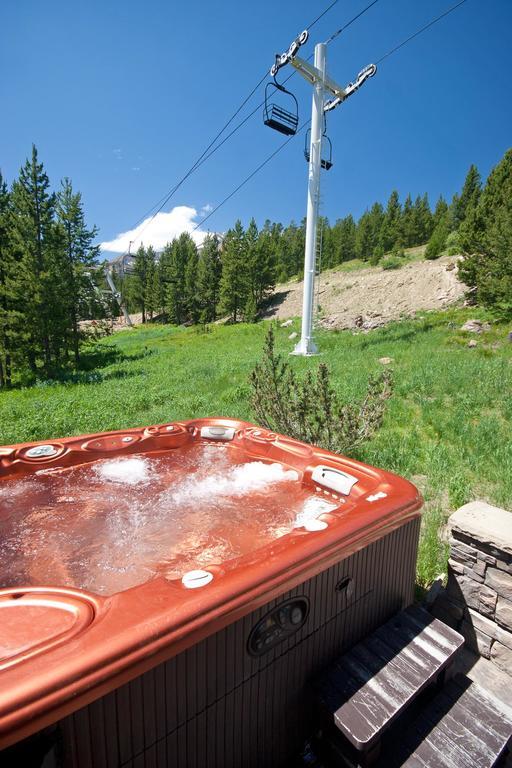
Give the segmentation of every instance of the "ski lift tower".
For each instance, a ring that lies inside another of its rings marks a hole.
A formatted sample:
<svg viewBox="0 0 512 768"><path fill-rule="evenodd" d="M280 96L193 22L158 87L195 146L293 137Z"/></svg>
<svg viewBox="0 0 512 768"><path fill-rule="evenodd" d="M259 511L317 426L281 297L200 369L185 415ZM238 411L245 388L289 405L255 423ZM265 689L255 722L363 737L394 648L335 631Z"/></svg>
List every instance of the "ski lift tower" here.
<svg viewBox="0 0 512 768"><path fill-rule="evenodd" d="M275 78L281 68L289 63L313 86L310 146L309 157L307 211L304 275L303 304L301 337L292 354L307 356L317 354L317 348L313 339L313 311L317 232L320 188L320 173L322 165L322 140L324 132L325 114L338 106L359 89L364 82L376 73L376 64L370 64L360 71L355 80L344 88L340 86L326 74L326 43L319 43L315 46L314 66L297 56L300 46L307 41L309 34L305 29L292 43L286 52L276 55L276 60L269 73ZM328 101L325 97L326 91L331 96Z"/></svg>

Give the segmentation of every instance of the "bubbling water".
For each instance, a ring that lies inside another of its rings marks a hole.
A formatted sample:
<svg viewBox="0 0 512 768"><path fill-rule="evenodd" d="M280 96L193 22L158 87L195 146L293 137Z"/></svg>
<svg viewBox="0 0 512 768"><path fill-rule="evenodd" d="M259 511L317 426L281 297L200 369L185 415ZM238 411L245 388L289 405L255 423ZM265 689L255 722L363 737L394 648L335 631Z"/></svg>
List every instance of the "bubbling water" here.
<svg viewBox="0 0 512 768"><path fill-rule="evenodd" d="M337 506L301 486L297 472L280 464L249 460L243 452L233 446L196 444L186 449L96 461L89 464L52 471L25 479L4 481L0 486L0 586L45 585L78 587L102 594L110 594L132 587L158 575L178 579L188 570L223 562L250 553Z"/></svg>
<svg viewBox="0 0 512 768"><path fill-rule="evenodd" d="M99 477L107 481L131 485L135 485L144 482L148 482L151 476L149 459L136 457L130 457L104 461L100 462L93 467Z"/></svg>

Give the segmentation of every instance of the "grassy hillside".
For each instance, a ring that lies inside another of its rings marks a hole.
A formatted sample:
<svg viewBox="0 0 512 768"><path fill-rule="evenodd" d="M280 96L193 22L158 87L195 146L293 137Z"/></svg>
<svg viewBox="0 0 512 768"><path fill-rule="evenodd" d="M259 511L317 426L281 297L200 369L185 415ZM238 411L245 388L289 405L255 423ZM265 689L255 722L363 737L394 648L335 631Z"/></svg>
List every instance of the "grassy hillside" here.
<svg viewBox="0 0 512 768"><path fill-rule="evenodd" d="M467 317L484 316L479 312L455 309L442 313L430 313L361 335L346 331L318 333L322 358L290 358L297 371L317 366L319 359L329 363L337 389L348 398L361 397L368 374L380 369L379 357L393 357L395 388L381 432L357 457L408 477L418 484L427 501L418 576L420 583L427 583L444 568L444 549L438 545L438 530L448 512L476 496L512 508L512 345L507 340L508 327L493 325L491 332L474 337L458 330ZM33 387L4 393L0 396L0 440L2 444L210 415L222 415L251 419L247 375L260 355L267 324L213 327L208 334L192 329L150 326L116 334L89 349L85 359L88 369L61 382L42 382ZM277 347L287 351L293 346L287 337L292 328L277 329ZM470 338L478 338L477 348L468 348Z"/></svg>

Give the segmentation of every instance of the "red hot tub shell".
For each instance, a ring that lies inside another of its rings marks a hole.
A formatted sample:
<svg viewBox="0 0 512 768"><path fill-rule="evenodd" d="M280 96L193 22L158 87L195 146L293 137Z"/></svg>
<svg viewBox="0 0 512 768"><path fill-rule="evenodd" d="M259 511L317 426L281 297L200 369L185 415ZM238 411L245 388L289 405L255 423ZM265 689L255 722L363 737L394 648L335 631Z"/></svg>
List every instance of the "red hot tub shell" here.
<svg viewBox="0 0 512 768"><path fill-rule="evenodd" d="M244 453L250 460L280 463L297 471L303 487L323 492L337 507L319 518L328 525L315 531L298 527L265 546L233 560L208 565L206 569L214 578L200 587L189 589L180 580L158 577L116 594L102 596L64 585L5 586L0 592L0 750L54 723L214 635L366 547L419 517L421 499L415 487L402 478L240 421L210 418L0 448L0 482L29 477L42 468L69 467L112 457L180 451L191 445L219 441ZM411 583L404 600L412 598L412 578Z"/></svg>

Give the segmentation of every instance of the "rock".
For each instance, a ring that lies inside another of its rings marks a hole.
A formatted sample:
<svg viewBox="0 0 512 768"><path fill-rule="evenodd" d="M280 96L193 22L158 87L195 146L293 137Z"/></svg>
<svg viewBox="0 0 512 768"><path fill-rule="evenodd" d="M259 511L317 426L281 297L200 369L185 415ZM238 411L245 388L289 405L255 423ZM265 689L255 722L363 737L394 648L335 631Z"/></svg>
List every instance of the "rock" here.
<svg viewBox="0 0 512 768"><path fill-rule="evenodd" d="M478 609L482 615L490 618L494 618L497 601L497 593L488 587L484 586L480 589L479 598L479 605Z"/></svg>
<svg viewBox="0 0 512 768"><path fill-rule="evenodd" d="M469 606L477 610L479 606L481 585L464 575L460 576L455 576L452 571L449 575L447 587L447 593L452 599L460 603L465 603Z"/></svg>
<svg viewBox="0 0 512 768"><path fill-rule="evenodd" d="M464 567L461 563L456 560L449 558L448 562L448 566L455 574L462 575L464 574Z"/></svg>
<svg viewBox="0 0 512 768"><path fill-rule="evenodd" d="M471 576L473 573L481 577L482 577L482 582L485 575L487 566L486 563L478 559L472 568L470 573L466 574ZM471 569L465 569L469 571Z"/></svg>
<svg viewBox="0 0 512 768"><path fill-rule="evenodd" d="M451 539L450 558L466 566L472 567L476 564L477 556L477 550L453 539Z"/></svg>
<svg viewBox="0 0 512 768"><path fill-rule="evenodd" d="M481 615L476 611L468 608L466 612L466 618L473 627L493 639L497 639L498 629L497 625L491 620Z"/></svg>
<svg viewBox="0 0 512 768"><path fill-rule="evenodd" d="M512 603L502 597L498 597L495 614L495 618L496 622L506 629L512 631Z"/></svg>
<svg viewBox="0 0 512 768"><path fill-rule="evenodd" d="M480 551L479 552L478 550L477 555L478 560L482 561L490 565L496 566L497 564L496 558Z"/></svg>
<svg viewBox="0 0 512 768"><path fill-rule="evenodd" d="M461 535L480 542L488 548L500 551L512 556L512 514L505 510L490 505L481 501L474 501L463 506L450 516L449 525L456 538Z"/></svg>
<svg viewBox="0 0 512 768"><path fill-rule="evenodd" d="M293 340L298 337L298 333L296 332L292 332L288 337L289 340Z"/></svg>
<svg viewBox="0 0 512 768"><path fill-rule="evenodd" d="M472 319L463 324L461 328L462 331L470 332L479 334L486 331L489 331L491 327L489 323L481 321L482 320Z"/></svg>
<svg viewBox="0 0 512 768"><path fill-rule="evenodd" d="M503 597L512 602L512 575L498 569L489 566L486 573L485 580L486 585L495 590L499 596Z"/></svg>
<svg viewBox="0 0 512 768"><path fill-rule="evenodd" d="M491 654L491 658L494 663L505 672L509 673L512 668L512 650L503 645L499 642L495 642L492 647Z"/></svg>
<svg viewBox="0 0 512 768"><path fill-rule="evenodd" d="M475 348L477 345L477 341L472 339L468 343L468 347L471 348Z"/></svg>
<svg viewBox="0 0 512 768"><path fill-rule="evenodd" d="M281 323L280 327L285 328L290 326L293 324L293 320L291 319Z"/></svg>
<svg viewBox="0 0 512 768"><path fill-rule="evenodd" d="M478 573L476 570L463 566L463 573L470 578L475 581L482 584L484 583L484 576Z"/></svg>
<svg viewBox="0 0 512 768"><path fill-rule="evenodd" d="M498 626L497 625L496 632L496 638L499 642L507 647L507 648L512 649L512 633L505 630Z"/></svg>
<svg viewBox="0 0 512 768"><path fill-rule="evenodd" d="M358 315L354 320L354 326L358 328L362 328L364 324L364 319L362 315Z"/></svg>
<svg viewBox="0 0 512 768"><path fill-rule="evenodd" d="M380 363L383 365L389 365L393 360L393 358L387 357L383 357L379 359L379 363Z"/></svg>

